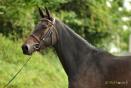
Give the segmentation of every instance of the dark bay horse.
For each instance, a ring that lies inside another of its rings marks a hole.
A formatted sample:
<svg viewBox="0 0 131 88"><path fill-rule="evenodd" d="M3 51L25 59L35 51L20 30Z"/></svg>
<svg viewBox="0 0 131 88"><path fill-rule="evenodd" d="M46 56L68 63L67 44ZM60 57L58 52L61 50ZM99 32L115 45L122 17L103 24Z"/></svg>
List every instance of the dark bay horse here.
<svg viewBox="0 0 131 88"><path fill-rule="evenodd" d="M47 47L52 46L53 46L56 51L57 54L68 77L69 87L70 88L131 88L131 56L115 56L105 51L100 50L94 47L85 40L82 38L77 34L70 28L62 22L53 18L50 14L47 8L43 12L39 7L39 12L41 16L41 18L39 22L36 26L34 31L33 32L27 39L23 45L22 48L24 54L29 55L36 51L43 50Z"/></svg>

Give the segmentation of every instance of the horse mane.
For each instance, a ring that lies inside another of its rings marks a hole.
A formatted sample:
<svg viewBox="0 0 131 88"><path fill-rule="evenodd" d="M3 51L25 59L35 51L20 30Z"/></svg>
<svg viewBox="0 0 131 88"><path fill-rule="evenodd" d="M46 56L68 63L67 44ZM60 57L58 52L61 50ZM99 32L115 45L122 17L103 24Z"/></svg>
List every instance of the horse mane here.
<svg viewBox="0 0 131 88"><path fill-rule="evenodd" d="M78 34L71 28L67 25L61 21L56 19L56 21L58 24L59 26L60 24L63 29L63 32L62 30L58 30L63 33L61 33L62 35L61 36L65 34L64 32L68 32L69 33L77 39L77 41L81 41L78 43L82 44L81 43L85 45L87 47L89 47L87 48L98 53L103 53L110 56L114 56L112 54L102 49L97 48L86 40Z"/></svg>
<svg viewBox="0 0 131 88"><path fill-rule="evenodd" d="M73 29L71 29L68 25L64 24L64 26L68 29L66 30L71 30L69 31L77 37L77 38L81 40L91 48L94 49L98 49L90 43L82 37L76 33Z"/></svg>

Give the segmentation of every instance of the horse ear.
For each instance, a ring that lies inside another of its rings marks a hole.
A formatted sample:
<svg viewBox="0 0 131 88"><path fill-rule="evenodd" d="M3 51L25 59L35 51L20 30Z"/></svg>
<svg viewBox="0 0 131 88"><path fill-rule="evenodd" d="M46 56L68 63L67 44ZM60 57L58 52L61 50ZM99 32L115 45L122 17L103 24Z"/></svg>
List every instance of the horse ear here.
<svg viewBox="0 0 131 88"><path fill-rule="evenodd" d="M44 18L45 17L43 12L41 8L39 6L39 13L42 18Z"/></svg>
<svg viewBox="0 0 131 88"><path fill-rule="evenodd" d="M45 9L47 15L50 20L51 18L51 16L49 11L46 6Z"/></svg>

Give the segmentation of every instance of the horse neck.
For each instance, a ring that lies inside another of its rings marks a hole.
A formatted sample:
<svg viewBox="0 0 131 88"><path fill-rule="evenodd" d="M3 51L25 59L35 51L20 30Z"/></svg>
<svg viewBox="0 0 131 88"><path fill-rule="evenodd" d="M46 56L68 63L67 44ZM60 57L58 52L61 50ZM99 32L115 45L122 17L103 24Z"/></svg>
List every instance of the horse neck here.
<svg viewBox="0 0 131 88"><path fill-rule="evenodd" d="M92 46L78 35L74 32L67 26L61 22L57 20L56 19L56 23L55 26L58 32L59 38L58 42L54 45L56 52L64 69L67 74L68 77L71 76L75 75L78 70L80 66L83 62L84 61L82 57L86 54L90 53L93 48Z"/></svg>

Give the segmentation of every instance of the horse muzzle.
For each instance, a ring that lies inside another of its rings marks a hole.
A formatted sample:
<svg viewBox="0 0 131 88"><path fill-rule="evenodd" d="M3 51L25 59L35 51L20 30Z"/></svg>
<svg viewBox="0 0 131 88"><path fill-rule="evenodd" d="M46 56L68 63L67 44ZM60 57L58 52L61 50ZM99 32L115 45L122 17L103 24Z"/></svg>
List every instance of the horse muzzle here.
<svg viewBox="0 0 131 88"><path fill-rule="evenodd" d="M34 50L30 45L26 44L22 45L22 48L23 54L27 55L31 55L34 51Z"/></svg>

